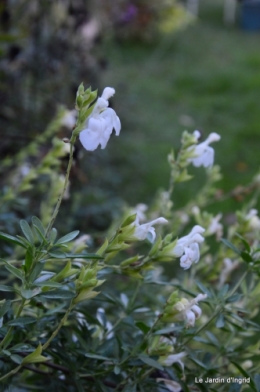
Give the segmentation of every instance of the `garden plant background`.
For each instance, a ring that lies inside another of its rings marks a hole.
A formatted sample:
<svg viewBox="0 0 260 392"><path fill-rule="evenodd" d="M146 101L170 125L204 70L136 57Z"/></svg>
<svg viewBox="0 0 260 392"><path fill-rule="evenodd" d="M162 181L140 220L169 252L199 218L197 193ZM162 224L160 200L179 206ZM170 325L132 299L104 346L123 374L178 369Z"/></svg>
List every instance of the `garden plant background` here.
<svg viewBox="0 0 260 392"><path fill-rule="evenodd" d="M237 26L225 27L222 21L223 1L201 1L199 20L187 14L179 2L117 1L63 1L50 2L26 1L1 2L1 104L0 114L1 136L1 194L0 227L1 232L0 379L2 391L52 390L77 391L197 391L259 391L259 248L260 220L258 216L259 172L258 139L259 126L258 93L260 56L257 51L259 35L246 33Z"/></svg>

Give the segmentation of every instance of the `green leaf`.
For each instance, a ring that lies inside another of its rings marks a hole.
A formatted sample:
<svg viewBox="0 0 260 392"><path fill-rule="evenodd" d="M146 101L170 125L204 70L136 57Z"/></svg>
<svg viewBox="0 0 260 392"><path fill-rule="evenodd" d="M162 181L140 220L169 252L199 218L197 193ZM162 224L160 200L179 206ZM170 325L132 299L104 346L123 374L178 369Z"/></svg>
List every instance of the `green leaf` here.
<svg viewBox="0 0 260 392"><path fill-rule="evenodd" d="M23 359L22 364L32 363L36 363L43 362L47 360L49 360L48 359L41 355L42 351L42 347L40 343L39 345L35 351L30 354Z"/></svg>
<svg viewBox="0 0 260 392"><path fill-rule="evenodd" d="M22 298L26 299L30 299L38 295L40 291L40 288L38 292L34 290L25 289L21 289L20 292L20 296L21 294Z"/></svg>
<svg viewBox="0 0 260 392"><path fill-rule="evenodd" d="M27 246L21 241L15 237L12 236L4 233L2 232L0 232L0 239L7 240L5 241L11 242L24 248L27 248Z"/></svg>
<svg viewBox="0 0 260 392"><path fill-rule="evenodd" d="M244 377L251 379L250 380L249 384L254 392L258 392L255 384L252 377L251 377L249 373L248 373L237 363L233 361L230 361L241 373Z"/></svg>
<svg viewBox="0 0 260 392"><path fill-rule="evenodd" d="M23 281L24 280L24 276L22 272L20 270L6 262L5 268L13 275L17 277L18 278Z"/></svg>
<svg viewBox="0 0 260 392"><path fill-rule="evenodd" d="M196 280L196 284L200 289L203 293L207 294L208 299L209 298L212 298L212 294L201 282L197 281Z"/></svg>
<svg viewBox="0 0 260 392"><path fill-rule="evenodd" d="M57 230L54 228L52 228L50 233L49 236L50 242L53 244L57 236Z"/></svg>
<svg viewBox="0 0 260 392"><path fill-rule="evenodd" d="M30 268L33 262L34 254L32 247L28 247L28 248L25 255L25 264L26 270L27 272Z"/></svg>
<svg viewBox="0 0 260 392"><path fill-rule="evenodd" d="M19 365L22 363L23 358L20 356L16 354L12 354L10 357L10 359L14 362Z"/></svg>
<svg viewBox="0 0 260 392"><path fill-rule="evenodd" d="M249 263L253 261L253 259L251 255L246 252L242 251L241 254L241 256L245 262Z"/></svg>
<svg viewBox="0 0 260 392"><path fill-rule="evenodd" d="M181 326L172 326L174 327L169 327L158 330L152 334L157 335L164 335L168 334L172 332L179 331L180 331L184 328Z"/></svg>
<svg viewBox="0 0 260 392"><path fill-rule="evenodd" d="M1 291L8 292L14 292L16 291L13 287L4 285L0 285L0 293Z"/></svg>
<svg viewBox="0 0 260 392"><path fill-rule="evenodd" d="M33 286L42 287L50 287L59 288L63 286L61 283L54 282L54 281L47 280L42 282L32 283L35 285Z"/></svg>
<svg viewBox="0 0 260 392"><path fill-rule="evenodd" d="M7 313L11 306L11 300L9 300L5 301L5 302L0 309L0 318L4 316Z"/></svg>
<svg viewBox="0 0 260 392"><path fill-rule="evenodd" d="M80 254L68 254L67 252L66 257L66 258L70 258L73 259L77 258L88 259L96 259L98 260L101 259L105 258L96 254L86 254L88 253Z"/></svg>
<svg viewBox="0 0 260 392"><path fill-rule="evenodd" d="M24 325L31 324L37 322L37 319L32 317L26 316L24 317L19 317L13 320L9 321L6 325L11 326L16 326L23 327Z"/></svg>
<svg viewBox="0 0 260 392"><path fill-rule="evenodd" d="M32 231L27 221L23 220L20 221L20 226L22 231L24 235L31 244L34 244L34 236Z"/></svg>
<svg viewBox="0 0 260 392"><path fill-rule="evenodd" d="M42 233L37 226L33 225L35 229L36 234L41 243L44 242L46 244L48 244L47 238L46 240L44 233L43 235Z"/></svg>
<svg viewBox="0 0 260 392"><path fill-rule="evenodd" d="M62 244L66 243L71 241L78 236L79 232L78 230L71 232L68 234L60 238L55 244L55 245Z"/></svg>
<svg viewBox="0 0 260 392"><path fill-rule="evenodd" d="M163 366L158 362L150 357L146 355L142 354L138 356L139 359L146 364L151 367L154 368L158 369L162 371L164 370Z"/></svg>
<svg viewBox="0 0 260 392"><path fill-rule="evenodd" d="M40 219L35 216L33 216L32 219L33 226L38 229L39 232L44 236L45 236L45 230Z"/></svg>
<svg viewBox="0 0 260 392"><path fill-rule="evenodd" d="M49 254L52 258L57 259L62 259L66 258L66 253L58 251L52 251L54 252L49 252Z"/></svg>
<svg viewBox="0 0 260 392"><path fill-rule="evenodd" d="M219 314L216 321L216 328L223 328L225 324L225 319L223 314Z"/></svg>
<svg viewBox="0 0 260 392"><path fill-rule="evenodd" d="M131 214L133 215L128 216L122 224L121 226L122 228L127 226L131 224L135 221L136 217L136 214Z"/></svg>
<svg viewBox="0 0 260 392"><path fill-rule="evenodd" d="M45 292L40 294L42 298L43 297L49 299L71 299L75 297L75 293L71 292L67 290L52 290L54 291Z"/></svg>
<svg viewBox="0 0 260 392"><path fill-rule="evenodd" d="M136 322L135 325L145 334L149 332L150 331L150 327L149 327L142 322L140 321L138 322Z"/></svg>
<svg viewBox="0 0 260 392"><path fill-rule="evenodd" d="M38 262L34 267L32 272L31 273L30 278L30 282L33 282L38 278L42 271L44 267L44 264Z"/></svg>
<svg viewBox="0 0 260 392"><path fill-rule="evenodd" d="M239 238L240 238L244 245L247 252L248 253L252 252L251 251L251 250L250 246L247 242L242 236L237 233L236 232L236 236Z"/></svg>
<svg viewBox="0 0 260 392"><path fill-rule="evenodd" d="M237 248L229 241L227 239L221 238L221 241L228 247L233 250L236 254L240 255L241 252L240 252L238 248Z"/></svg>
<svg viewBox="0 0 260 392"><path fill-rule="evenodd" d="M107 357L100 355L89 353L84 353L84 356L88 358L92 358L94 359L106 361L108 360L114 362L112 358L108 357Z"/></svg>

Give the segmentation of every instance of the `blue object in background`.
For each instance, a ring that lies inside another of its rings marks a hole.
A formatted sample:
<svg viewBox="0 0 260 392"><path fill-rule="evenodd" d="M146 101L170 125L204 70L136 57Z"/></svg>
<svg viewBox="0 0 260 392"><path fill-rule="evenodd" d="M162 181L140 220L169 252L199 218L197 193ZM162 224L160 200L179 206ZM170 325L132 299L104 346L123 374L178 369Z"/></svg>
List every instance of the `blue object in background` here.
<svg viewBox="0 0 260 392"><path fill-rule="evenodd" d="M260 31L260 0L245 0L242 2L241 9L241 25L244 30L256 31Z"/></svg>

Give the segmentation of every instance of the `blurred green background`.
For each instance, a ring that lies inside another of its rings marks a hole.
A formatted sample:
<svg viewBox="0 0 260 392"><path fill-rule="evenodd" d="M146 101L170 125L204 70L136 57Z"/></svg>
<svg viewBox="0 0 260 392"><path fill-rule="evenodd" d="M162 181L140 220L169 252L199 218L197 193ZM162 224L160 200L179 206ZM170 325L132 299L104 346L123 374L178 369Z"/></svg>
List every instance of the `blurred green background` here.
<svg viewBox="0 0 260 392"><path fill-rule="evenodd" d="M200 0L198 19L179 12L178 3L174 1L170 4L163 2L159 5L152 1L78 1L45 2L25 1L2 2L1 99L5 100L0 113L2 142L1 157L12 156L44 129L54 114L58 104L65 104L72 110L77 83L83 82L99 88L100 94L106 85L116 88L116 95L110 102L123 123L120 138L112 137L106 149L88 153L79 145L80 150L76 173L71 180L71 208L75 219L68 222L73 227L79 222L83 230L101 230L107 227L114 213L126 202L131 205L152 202L158 188L167 188L169 177L167 157L172 148L178 150L183 130L193 131L199 128L204 139L211 131L221 134L221 141L213 146L216 152L215 162L221 165L224 176L218 187L225 192L238 186L247 184L259 167L259 142L260 112L259 108L260 68L260 33L243 31L240 26L240 8L238 4L235 25L226 26L223 22L224 0ZM180 186L174 194L174 205L183 205L200 188L204 178L204 171L198 168L201 179ZM222 211L227 213L235 210L239 201L229 198L221 207ZM173 26L164 34L160 28L171 13ZM69 203L65 201L66 214ZM221 208L215 205L216 212Z"/></svg>

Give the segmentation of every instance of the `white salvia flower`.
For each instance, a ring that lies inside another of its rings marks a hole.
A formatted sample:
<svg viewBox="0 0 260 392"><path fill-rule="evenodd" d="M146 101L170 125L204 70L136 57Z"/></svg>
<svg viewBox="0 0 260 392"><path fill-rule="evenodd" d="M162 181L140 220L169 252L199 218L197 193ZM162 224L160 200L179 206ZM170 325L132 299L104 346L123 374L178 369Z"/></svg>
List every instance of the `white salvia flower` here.
<svg viewBox="0 0 260 392"><path fill-rule="evenodd" d="M202 312L200 308L197 304L198 302L207 298L207 294L199 294L198 296L193 299L189 301L183 297L182 300L178 302L174 305L174 309L178 311L179 313L178 318L181 320L186 320L187 326L194 326L195 322L195 320L199 318L201 316Z"/></svg>
<svg viewBox="0 0 260 392"><path fill-rule="evenodd" d="M134 237L138 239L139 240L145 240L149 233L152 237L151 242L155 242L154 241L156 237L155 229L154 229L153 225L158 224L165 224L169 222L165 219L166 218L160 217L147 223L140 225L138 216L136 216L136 219L134 223L133 224L135 227Z"/></svg>
<svg viewBox="0 0 260 392"><path fill-rule="evenodd" d="M218 239L219 241L223 234L223 225L218 221L222 218L222 214L219 214L212 218L212 219L208 228L208 234L216 234L217 241Z"/></svg>
<svg viewBox="0 0 260 392"><path fill-rule="evenodd" d="M182 268L187 269L194 263L198 263L200 256L200 252L198 243L204 242L204 238L200 235L206 230L199 225L195 225L191 231L188 235L178 239L177 243L171 253L173 256L180 257L180 264Z"/></svg>
<svg viewBox="0 0 260 392"><path fill-rule="evenodd" d="M114 95L115 91L112 87L108 87L104 89L102 95L98 99L91 114L88 118L86 124L86 128L81 131L79 135L79 138L84 148L89 151L94 151L100 144L102 149L105 148L114 128L117 136L119 135L121 129L121 125L120 120L116 114L114 110L108 107L108 99Z"/></svg>
<svg viewBox="0 0 260 392"><path fill-rule="evenodd" d="M75 126L76 122L77 115L77 111L75 109L70 111L68 110L66 111L61 121L61 125L62 125L68 128L68 129L72 129Z"/></svg>
<svg viewBox="0 0 260 392"><path fill-rule="evenodd" d="M184 369L184 365L181 359L187 355L185 352L180 352L182 353L175 354L171 354L167 356L166 356L160 358L160 363L164 366L170 366L174 363L179 363L183 371Z"/></svg>
<svg viewBox="0 0 260 392"><path fill-rule="evenodd" d="M188 150L193 150L194 154L194 158L189 158L188 161L192 163L195 167L204 166L205 168L210 167L212 167L214 162L214 149L208 145L211 143L220 140L220 136L216 133L211 133L205 141L195 146L191 146ZM197 141L200 135L199 131L196 131L192 134L196 137Z"/></svg>
<svg viewBox="0 0 260 392"><path fill-rule="evenodd" d="M170 380L163 378L157 378L156 381L159 382L164 382L165 385L170 392L181 392L182 390L182 388L180 384L172 380Z"/></svg>
<svg viewBox="0 0 260 392"><path fill-rule="evenodd" d="M249 224L249 228L253 230L259 230L260 228L260 220L258 216L258 211L255 209L250 209L248 213L245 217Z"/></svg>

